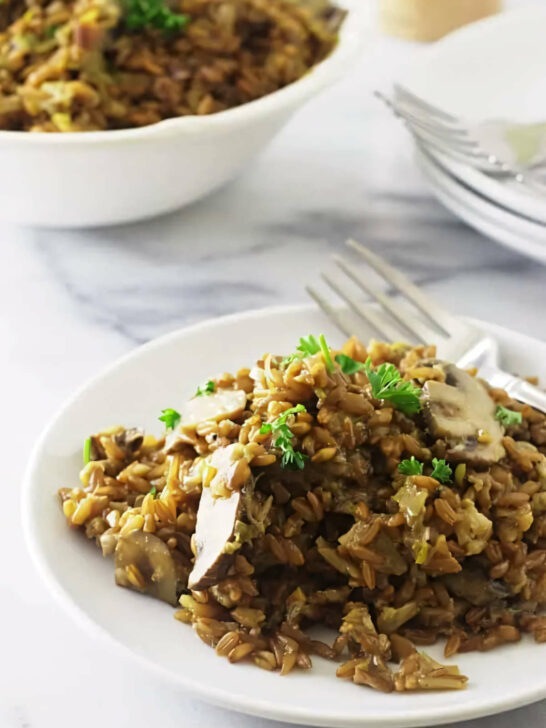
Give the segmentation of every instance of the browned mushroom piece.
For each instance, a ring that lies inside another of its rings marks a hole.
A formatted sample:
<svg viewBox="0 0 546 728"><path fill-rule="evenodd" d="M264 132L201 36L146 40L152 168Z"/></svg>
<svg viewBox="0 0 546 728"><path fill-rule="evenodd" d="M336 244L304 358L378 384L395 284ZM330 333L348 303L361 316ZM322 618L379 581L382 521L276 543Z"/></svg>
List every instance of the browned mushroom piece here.
<svg viewBox="0 0 546 728"><path fill-rule="evenodd" d="M219 448L213 452L210 458L210 465L214 469L215 473L210 483L210 489L214 496L223 495L228 495L230 491L240 491L251 476L251 472L247 457L242 446L236 443L223 447Z"/></svg>
<svg viewBox="0 0 546 728"><path fill-rule="evenodd" d="M144 433L142 429L134 427L121 431L115 438L117 444L129 454L133 454L141 448L144 438Z"/></svg>
<svg viewBox="0 0 546 728"><path fill-rule="evenodd" d="M465 600L474 606L483 606L495 600L501 600L506 598L509 594L509 590L503 582L490 579L486 573L477 565L475 566L466 566L464 570L456 574L446 574L441 579L451 595Z"/></svg>
<svg viewBox="0 0 546 728"><path fill-rule="evenodd" d="M226 447L217 449L211 456L210 465L216 472L208 487L203 488L197 515L195 535L195 547L196 555L193 569L189 577L188 586L194 590L202 590L219 582L226 574L233 560L234 554L238 547L237 538L237 526L242 524L244 495L245 484L251 479L251 470L239 444L233 444Z"/></svg>
<svg viewBox="0 0 546 728"><path fill-rule="evenodd" d="M218 421L229 418L233 419L242 414L246 406L247 394L242 390L224 389L220 389L212 394L199 396L195 397L187 402L182 411L181 418L181 425L187 427L194 427L202 422L211 420Z"/></svg>
<svg viewBox="0 0 546 728"><path fill-rule="evenodd" d="M229 498L215 498L212 494L210 488L204 488L199 505L195 534L195 545L196 555L193 569L189 576L188 585L191 590L203 590L216 584L225 577L234 559L234 551L229 548L229 544L234 544L236 535L236 525L241 516L243 500L242 492L233 492Z"/></svg>
<svg viewBox="0 0 546 728"><path fill-rule="evenodd" d="M177 582L176 566L173 560L170 550L162 540L153 534L140 531L134 531L126 536L120 537L115 550L115 579L117 584L149 595L167 602L173 606L177 604L176 586Z"/></svg>
<svg viewBox="0 0 546 728"><path fill-rule="evenodd" d="M477 466L489 465L500 460L506 454L501 442L505 432L495 417L495 404L489 395L483 382L451 363L434 361L434 366L443 370L446 376L445 383L430 379L424 384L422 398L424 411L430 433L436 438L445 439L448 445L447 458L453 461L461 460Z"/></svg>

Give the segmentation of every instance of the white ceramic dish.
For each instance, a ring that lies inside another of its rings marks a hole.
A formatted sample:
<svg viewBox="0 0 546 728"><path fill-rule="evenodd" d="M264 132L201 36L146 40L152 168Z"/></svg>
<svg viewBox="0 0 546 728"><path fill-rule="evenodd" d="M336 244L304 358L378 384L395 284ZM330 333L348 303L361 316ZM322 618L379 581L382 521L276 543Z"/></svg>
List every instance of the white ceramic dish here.
<svg viewBox="0 0 546 728"><path fill-rule="evenodd" d="M300 80L262 99L210 116L169 119L154 125L136 129L65 134L35 134L20 132L0 131L0 157L2 161L0 180L0 220L35 226L80 227L114 224L146 218L181 207L209 193L230 179L269 142L296 110L311 97L339 78L352 65L362 46L367 13L360 0L341 0L340 5L349 11L341 30L338 46L331 55Z"/></svg>
<svg viewBox="0 0 546 728"><path fill-rule="evenodd" d="M334 665L314 657L313 670L284 678L243 664L232 666L199 640L190 628L174 620L172 607L114 586L112 561L103 559L93 544L67 528L54 491L61 485L77 482L83 438L90 432L115 422L139 424L158 432L157 414L164 406L177 406L195 390L195 384L216 371L234 370L270 350L290 352L302 334L324 332L332 344L341 343L341 337L312 306L273 308L214 320L163 337L129 354L83 387L55 418L41 438L31 458L25 483L23 508L26 536L32 556L47 584L65 609L93 636L105 636L142 665L170 683L218 705L277 720L321 726L384 728L404 728L450 722L507 710L546 697L546 675L544 671L544 647L528 641L489 653L461 655L457 661L471 680L466 692L386 695L336 679ZM546 376L546 344L489 324L480 324L498 339L505 367Z"/></svg>
<svg viewBox="0 0 546 728"><path fill-rule="evenodd" d="M533 192L513 179L492 177L485 174L479 170L457 161L428 147L427 150L434 159L452 175L476 192L484 197L516 214L527 218L531 221L546 225L546 190L543 196Z"/></svg>
<svg viewBox="0 0 546 728"><path fill-rule="evenodd" d="M546 23L546 8L536 4L531 7L512 10L462 28L435 44L422 50L402 70L397 80L431 103L471 122L503 118L523 122L546 122L546 75L542 72L546 65L546 45L543 39L543 29ZM430 153L455 176L482 195L519 214L546 224L546 196L535 195L514 181L495 179L431 149Z"/></svg>
<svg viewBox="0 0 546 728"><path fill-rule="evenodd" d="M546 226L516 215L470 189L453 177L430 156L417 150L417 160L425 176L430 183L430 190L440 202L458 217L485 235L523 255L527 255L546 265Z"/></svg>

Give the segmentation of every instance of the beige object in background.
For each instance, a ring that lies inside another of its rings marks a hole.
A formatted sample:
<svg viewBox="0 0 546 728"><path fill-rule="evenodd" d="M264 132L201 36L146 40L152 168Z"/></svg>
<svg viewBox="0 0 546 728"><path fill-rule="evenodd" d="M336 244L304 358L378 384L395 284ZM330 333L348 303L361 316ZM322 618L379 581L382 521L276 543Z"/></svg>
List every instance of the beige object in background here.
<svg viewBox="0 0 546 728"><path fill-rule="evenodd" d="M424 41L432 41L442 37L458 27L496 13L502 8L503 0L380 0L380 19L383 30L389 34L413 40Z"/></svg>

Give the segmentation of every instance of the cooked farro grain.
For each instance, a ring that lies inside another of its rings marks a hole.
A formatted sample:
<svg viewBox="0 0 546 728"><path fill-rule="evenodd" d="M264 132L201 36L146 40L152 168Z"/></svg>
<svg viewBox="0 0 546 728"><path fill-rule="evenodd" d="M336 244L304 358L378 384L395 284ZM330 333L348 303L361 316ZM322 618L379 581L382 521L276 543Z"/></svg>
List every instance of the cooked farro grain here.
<svg viewBox="0 0 546 728"><path fill-rule="evenodd" d="M299 79L333 50L344 13L324 0L173 0L43 0L6 0L0 4L0 129L49 132L67 132L129 128L152 124L173 117L210 114L238 106L271 93ZM163 21L165 13L178 18L177 27ZM135 28L134 11L147 21Z"/></svg>
<svg viewBox="0 0 546 728"><path fill-rule="evenodd" d="M341 662L337 676L386 692L464 688L467 678L454 666L441 665L414 647L446 639L445 657L474 650L485 651L520 640L523 633L531 633L539 644L546 642L546 616L539 616L546 603L546 416L518 403L445 362L435 361L433 348L372 343L368 348L351 338L340 352L301 349L289 358L266 355L252 368L211 380L208 392L188 402L176 430L159 439L132 429L115 428L90 437L90 459L81 472L82 487L59 490L67 523L84 530L107 554L115 553L116 583L180 606L175 619L192 625L199 638L231 662L248 661L265 670L285 673L311 667L310 654ZM310 638L305 629L317 623L338 631L332 646ZM521 421L505 428L495 417L497 403L521 414ZM398 391L405 381L418 406L412 412ZM377 390L379 373L391 372L392 386ZM351 375L345 374L338 353L354 358Z"/></svg>

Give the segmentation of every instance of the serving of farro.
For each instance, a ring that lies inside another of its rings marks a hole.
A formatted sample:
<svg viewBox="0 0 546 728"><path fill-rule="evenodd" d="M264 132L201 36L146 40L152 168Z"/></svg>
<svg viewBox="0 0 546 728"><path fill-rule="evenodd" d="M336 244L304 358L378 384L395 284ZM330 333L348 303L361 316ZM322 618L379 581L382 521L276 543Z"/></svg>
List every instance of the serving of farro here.
<svg viewBox="0 0 546 728"><path fill-rule="evenodd" d="M175 619L192 626L199 637L230 662L244 662L281 675L310 668L313 655L334 661L338 677L385 692L464 688L468 680L455 665L436 662L421 649L443 639L445 659L471 651L486 651L521 640L527 632L537 642L546 642L546 618L541 616L546 600L546 417L482 383L475 372L467 373L435 358L435 348L373 342L367 347L353 337L337 352L321 336L302 338L289 356L265 355L251 368L212 377L180 411L166 409L159 415L167 430L160 438L118 426L86 439L81 484L59 489L66 522L95 541L105 555L113 555L117 584L176 605ZM308 630L316 624L336 631L331 641L318 640Z"/></svg>
<svg viewBox="0 0 546 728"><path fill-rule="evenodd" d="M263 97L299 79L333 50L344 12L323 0L178 0L169 4L166 0L7 0L0 5L0 129L39 132L72 132L129 128L153 124L164 119L190 115L209 115Z"/></svg>

